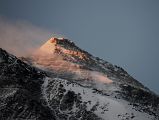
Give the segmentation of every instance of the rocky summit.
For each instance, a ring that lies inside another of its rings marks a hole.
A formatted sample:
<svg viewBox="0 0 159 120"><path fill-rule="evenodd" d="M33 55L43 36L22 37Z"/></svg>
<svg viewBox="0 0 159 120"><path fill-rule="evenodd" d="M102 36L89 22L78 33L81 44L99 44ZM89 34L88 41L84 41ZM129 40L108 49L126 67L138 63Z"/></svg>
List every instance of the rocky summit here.
<svg viewBox="0 0 159 120"><path fill-rule="evenodd" d="M23 56L18 58L4 50L0 48L0 120L159 120L159 96L157 95L131 76L123 69L119 67L92 55L76 46L72 41L64 38L52 38L29 56Z"/></svg>

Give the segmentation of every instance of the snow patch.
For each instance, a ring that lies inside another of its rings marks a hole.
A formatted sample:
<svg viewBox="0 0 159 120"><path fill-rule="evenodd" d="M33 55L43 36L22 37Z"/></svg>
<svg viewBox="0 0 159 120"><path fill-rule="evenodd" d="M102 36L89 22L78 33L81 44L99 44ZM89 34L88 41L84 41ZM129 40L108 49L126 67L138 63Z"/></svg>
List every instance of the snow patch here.
<svg viewBox="0 0 159 120"><path fill-rule="evenodd" d="M51 78L46 77L44 80L44 82L41 88L43 97L46 101L47 104L50 109L51 107L50 105L49 102L46 91L47 90L48 82L48 80Z"/></svg>

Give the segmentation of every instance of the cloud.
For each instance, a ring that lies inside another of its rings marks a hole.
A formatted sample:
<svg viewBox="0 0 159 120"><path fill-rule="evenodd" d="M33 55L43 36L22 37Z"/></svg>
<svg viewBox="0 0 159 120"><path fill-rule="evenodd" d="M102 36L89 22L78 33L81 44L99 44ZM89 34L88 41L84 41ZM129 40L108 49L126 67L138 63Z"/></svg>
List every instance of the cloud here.
<svg viewBox="0 0 159 120"><path fill-rule="evenodd" d="M29 54L34 50L37 48L51 37L51 32L43 28L39 27L36 26L28 22L24 21L10 21L5 18L4 18L0 16L0 48L2 48L13 54L17 56L25 56Z"/></svg>

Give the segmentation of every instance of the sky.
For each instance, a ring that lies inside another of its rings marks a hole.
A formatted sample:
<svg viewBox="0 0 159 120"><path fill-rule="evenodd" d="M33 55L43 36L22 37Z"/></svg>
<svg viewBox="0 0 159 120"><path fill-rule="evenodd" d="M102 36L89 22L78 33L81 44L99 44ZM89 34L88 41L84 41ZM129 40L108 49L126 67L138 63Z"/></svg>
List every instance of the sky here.
<svg viewBox="0 0 159 120"><path fill-rule="evenodd" d="M125 69L129 74L156 93L159 94L159 81L158 77L159 73L159 6L159 0L0 0L0 18L2 19L0 22L1 26L0 31L0 36L3 36L3 40L0 39L1 46L6 41L13 38L8 36L16 30L15 37L12 37L18 39L26 38L25 43L26 45L29 40L29 36L31 36L30 40L39 39L39 41L46 41L52 34L56 34L70 39L76 43L79 47L87 51L92 54L121 67ZM5 28L6 26L5 21L11 26L6 29ZM10 31L10 27L13 30ZM3 32L4 28L6 32ZM22 44L18 45L22 47ZM11 44L14 46L14 43Z"/></svg>

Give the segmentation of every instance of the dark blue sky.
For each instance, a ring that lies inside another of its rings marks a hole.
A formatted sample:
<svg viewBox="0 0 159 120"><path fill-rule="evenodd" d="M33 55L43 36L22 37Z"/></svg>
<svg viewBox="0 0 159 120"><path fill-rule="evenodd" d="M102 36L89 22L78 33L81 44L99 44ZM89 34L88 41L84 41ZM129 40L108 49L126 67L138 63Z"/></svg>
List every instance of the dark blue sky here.
<svg viewBox="0 0 159 120"><path fill-rule="evenodd" d="M159 81L158 77L159 73L159 1L157 0L77 0L13 0L0 0L0 16L5 17L11 21L24 20L29 22L36 26L44 28L49 31L55 32L55 33L63 35L72 40L80 47L96 56L100 57L112 63L120 66L124 68L130 74L139 81L141 82L152 90L159 94Z"/></svg>

